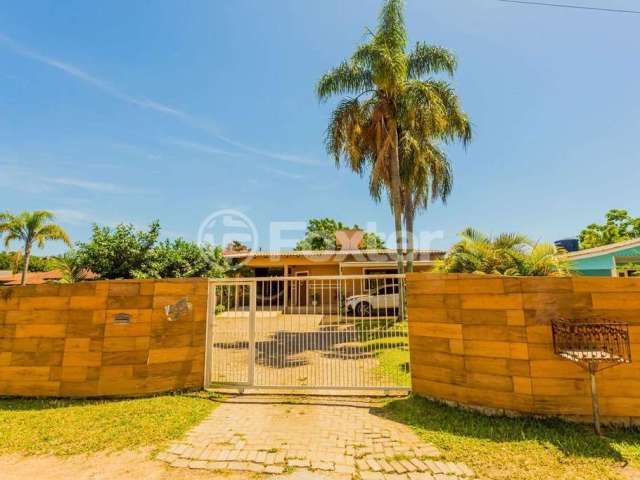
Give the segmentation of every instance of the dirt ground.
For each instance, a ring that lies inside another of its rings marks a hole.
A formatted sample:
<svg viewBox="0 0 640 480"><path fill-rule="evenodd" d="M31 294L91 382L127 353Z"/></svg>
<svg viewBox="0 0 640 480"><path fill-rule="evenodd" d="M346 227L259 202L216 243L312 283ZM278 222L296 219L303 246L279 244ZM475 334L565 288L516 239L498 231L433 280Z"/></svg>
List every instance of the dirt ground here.
<svg viewBox="0 0 640 480"><path fill-rule="evenodd" d="M46 455L31 456L13 455L0 455L0 479L5 480L22 480L26 479L49 480L206 480L222 478L232 480L257 479L262 478L276 480L337 480L345 478L338 475L316 473L299 471L279 476L267 476L254 474L226 472L210 472L198 470L168 468L165 463L151 459L151 453L148 449L137 451L126 451L108 454L104 453L58 457Z"/></svg>
<svg viewBox="0 0 640 480"><path fill-rule="evenodd" d="M356 329L353 317L344 317L341 323L337 316L313 314L284 314L275 311L261 312L256 314L254 384L264 386L362 387L402 387L401 372L380 371L379 350L372 345L358 346L363 337L369 340L381 340L385 338L375 326L365 324L360 329ZM244 312L226 312L216 317L213 333L213 347L211 379L213 383L243 383L248 381L250 352L249 347L248 314ZM377 316L368 323L394 325L395 319L391 317ZM407 337L405 332L396 335Z"/></svg>

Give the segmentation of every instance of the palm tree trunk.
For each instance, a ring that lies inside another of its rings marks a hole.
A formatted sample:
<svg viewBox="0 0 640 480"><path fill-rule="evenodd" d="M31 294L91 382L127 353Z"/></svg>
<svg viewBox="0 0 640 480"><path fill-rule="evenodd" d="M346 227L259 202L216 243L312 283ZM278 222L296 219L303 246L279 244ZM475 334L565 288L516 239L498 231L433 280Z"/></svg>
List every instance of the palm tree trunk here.
<svg viewBox="0 0 640 480"><path fill-rule="evenodd" d="M391 170L391 198L394 217L398 274L404 273L403 235L402 214L401 188L400 181L399 150L397 128L395 122L390 122L390 128L393 142L392 147Z"/></svg>
<svg viewBox="0 0 640 480"><path fill-rule="evenodd" d="M398 270L398 274L404 274L403 234L402 215L402 198L400 174L399 153L399 143L397 127L395 122L390 122L390 125L393 143L392 147L391 170L391 191L392 205L394 216L396 243L396 250ZM405 299L404 282L399 279L399 294L398 317L401 321L405 319Z"/></svg>
<svg viewBox="0 0 640 480"><path fill-rule="evenodd" d="M406 254L406 272L413 272L414 250L414 233L413 229L414 225L414 211L411 199L407 199L405 203L405 212L404 216L405 220L406 240L407 245Z"/></svg>
<svg viewBox="0 0 640 480"><path fill-rule="evenodd" d="M24 257L23 269L21 279L21 285L26 285L27 279L27 275L29 264L31 252L31 246L30 242L26 242L25 244Z"/></svg>

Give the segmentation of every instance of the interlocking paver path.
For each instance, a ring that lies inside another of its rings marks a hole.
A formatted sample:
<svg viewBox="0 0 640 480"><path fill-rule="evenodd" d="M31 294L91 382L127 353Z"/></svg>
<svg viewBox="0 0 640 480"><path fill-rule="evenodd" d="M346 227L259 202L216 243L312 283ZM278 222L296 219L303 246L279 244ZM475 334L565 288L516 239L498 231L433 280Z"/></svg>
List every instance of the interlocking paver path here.
<svg viewBox="0 0 640 480"><path fill-rule="evenodd" d="M406 426L374 414L377 402L365 399L307 398L293 400L286 397L268 397L244 396L226 400L203 422L194 428L180 441L173 444L157 457L173 466L200 469L242 471L270 474L281 474L299 470L331 473L332 477L350 479L455 480L473 478L474 474L466 465L440 461L440 452L433 446L422 441Z"/></svg>

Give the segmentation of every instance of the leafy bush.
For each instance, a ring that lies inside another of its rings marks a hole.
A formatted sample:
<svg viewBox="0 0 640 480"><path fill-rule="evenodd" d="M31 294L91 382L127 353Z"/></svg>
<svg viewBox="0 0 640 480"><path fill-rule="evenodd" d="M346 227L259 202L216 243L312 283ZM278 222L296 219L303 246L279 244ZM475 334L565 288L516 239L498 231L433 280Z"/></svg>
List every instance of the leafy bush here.
<svg viewBox="0 0 640 480"><path fill-rule="evenodd" d="M107 226L102 227L93 224L92 237L88 243L78 243L78 254L82 265L86 268L106 279L129 278L146 278L152 259L151 252L158 238L160 231L159 221L155 220L149 227L148 231L138 230L131 224L121 224L112 229Z"/></svg>
<svg viewBox="0 0 640 480"><path fill-rule="evenodd" d="M158 278L203 277L222 277L227 269L221 247L200 246L195 243L179 238L173 241L167 240L163 241L152 250L151 255L150 269L147 273L151 276Z"/></svg>
<svg viewBox="0 0 640 480"><path fill-rule="evenodd" d="M0 270L10 270L15 273L22 270L24 263L24 255L18 251L4 251L0 253ZM28 270L30 272L43 272L52 270L56 268L56 257L37 256L31 255Z"/></svg>
<svg viewBox="0 0 640 480"><path fill-rule="evenodd" d="M161 278L209 276L214 277L222 276L226 270L226 262L219 247L201 246L183 239L168 240L158 243L160 225L158 221L153 221L147 230L136 230L132 224L121 224L113 228L94 225L91 241L78 244L78 260L80 265L106 279L127 278Z"/></svg>

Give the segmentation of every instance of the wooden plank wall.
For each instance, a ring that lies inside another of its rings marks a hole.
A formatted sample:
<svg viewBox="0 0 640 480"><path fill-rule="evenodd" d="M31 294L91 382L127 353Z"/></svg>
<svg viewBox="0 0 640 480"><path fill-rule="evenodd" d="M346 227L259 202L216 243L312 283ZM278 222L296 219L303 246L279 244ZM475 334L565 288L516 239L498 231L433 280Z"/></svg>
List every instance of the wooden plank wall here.
<svg viewBox="0 0 640 480"><path fill-rule="evenodd" d="M133 396L203 386L207 297L207 279L190 279L186 280L132 280L88 282L69 285L43 285L0 288L0 395L80 397L105 396ZM163 308L185 297L193 304L192 316L169 322ZM114 323L114 314L125 313L131 316L130 324L122 325Z"/></svg>
<svg viewBox="0 0 640 480"><path fill-rule="evenodd" d="M571 362L555 357L553 353L550 320L559 316L568 318L589 317L596 315L629 322L633 357L640 355L640 279L583 277L563 278L541 277L507 277L460 274L435 274L416 273L407 275L409 327L413 389L416 393L466 405L500 411L504 410L532 414L557 415L586 419L592 414L587 373ZM601 411L604 421L640 424L640 357L637 362L609 369L598 374Z"/></svg>

